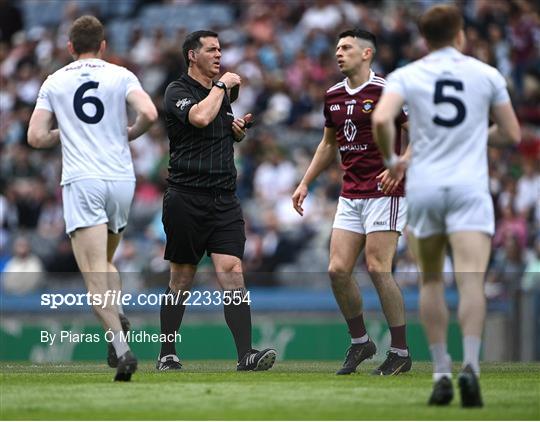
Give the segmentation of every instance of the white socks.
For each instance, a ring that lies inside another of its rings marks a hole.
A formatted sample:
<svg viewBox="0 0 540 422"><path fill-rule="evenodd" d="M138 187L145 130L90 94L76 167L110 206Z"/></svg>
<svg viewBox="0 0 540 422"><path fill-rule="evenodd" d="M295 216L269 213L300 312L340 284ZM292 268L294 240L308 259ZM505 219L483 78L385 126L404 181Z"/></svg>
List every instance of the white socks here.
<svg viewBox="0 0 540 422"><path fill-rule="evenodd" d="M451 358L447 352L447 343L437 343L435 344L431 344L429 348L431 353L433 365L433 380L436 382L445 376L451 379L452 363Z"/></svg>
<svg viewBox="0 0 540 422"><path fill-rule="evenodd" d="M352 338L351 341L352 344L359 344L366 343L369 339L369 338L368 334L365 334L365 335L359 338Z"/></svg>
<svg viewBox="0 0 540 422"><path fill-rule="evenodd" d="M447 352L447 343L438 343L436 344L431 344L430 349L433 365L433 380L437 381L444 376L451 378L451 374L452 364L451 359ZM478 377L480 373L479 357L481 342L481 338L474 336L465 336L463 339L463 367L470 365Z"/></svg>
<svg viewBox="0 0 540 422"><path fill-rule="evenodd" d="M474 371L477 376L478 376L480 372L479 359L481 340L479 337L473 336L464 336L463 339L463 350L464 354L463 359L463 367L470 365Z"/></svg>
<svg viewBox="0 0 540 422"><path fill-rule="evenodd" d="M127 343L128 342L122 341L124 336L124 335L121 331L114 333L114 337L112 340L112 344L115 350L117 357L120 357L124 354L130 349Z"/></svg>
<svg viewBox="0 0 540 422"><path fill-rule="evenodd" d="M396 353L398 356L403 357L407 357L409 354L408 349L401 349L393 347L390 347L390 351Z"/></svg>

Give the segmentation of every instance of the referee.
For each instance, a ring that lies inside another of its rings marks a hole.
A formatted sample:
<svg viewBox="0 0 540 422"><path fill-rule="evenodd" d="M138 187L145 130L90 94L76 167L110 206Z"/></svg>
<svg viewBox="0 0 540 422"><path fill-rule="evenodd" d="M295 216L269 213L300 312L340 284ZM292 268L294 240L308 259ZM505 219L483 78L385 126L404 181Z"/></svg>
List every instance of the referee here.
<svg viewBox="0 0 540 422"><path fill-rule="evenodd" d="M242 81L237 74L227 72L218 81L214 80L220 71L221 50L217 33L205 30L188 34L183 45L183 55L188 71L167 87L164 98L166 125L170 146L168 187L164 195L162 219L167 239L165 259L170 261L171 275L166 297L162 300L160 314L162 338L174 339L180 327L190 289L200 260L205 252L211 257L223 295L225 319L234 338L238 355L237 370L267 370L273 366L277 353L274 349L253 350L251 346L251 311L242 273L242 261L245 241L244 222L239 201L235 194L237 174L234 163L234 143L245 138L246 126L251 120L251 114L235 119L231 109L229 97L232 88L238 89ZM163 341L157 364L157 370L178 370L182 368L173 341Z"/></svg>

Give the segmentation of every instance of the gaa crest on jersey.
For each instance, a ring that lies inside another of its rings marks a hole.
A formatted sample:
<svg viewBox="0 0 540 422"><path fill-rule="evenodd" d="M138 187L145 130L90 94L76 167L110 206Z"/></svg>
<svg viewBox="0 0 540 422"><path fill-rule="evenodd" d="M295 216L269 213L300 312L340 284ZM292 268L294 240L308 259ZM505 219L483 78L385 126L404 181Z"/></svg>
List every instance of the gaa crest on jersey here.
<svg viewBox="0 0 540 422"><path fill-rule="evenodd" d="M335 104L330 106L330 111L338 111L340 110L340 106L339 104Z"/></svg>
<svg viewBox="0 0 540 422"><path fill-rule="evenodd" d="M373 111L374 105L374 101L370 99L367 99L362 102L362 112L366 113L370 113Z"/></svg>
<svg viewBox="0 0 540 422"><path fill-rule="evenodd" d="M184 110L186 106L188 106L191 102L191 100L187 98L185 98L178 100L175 105L177 106L175 107L182 109L180 110Z"/></svg>

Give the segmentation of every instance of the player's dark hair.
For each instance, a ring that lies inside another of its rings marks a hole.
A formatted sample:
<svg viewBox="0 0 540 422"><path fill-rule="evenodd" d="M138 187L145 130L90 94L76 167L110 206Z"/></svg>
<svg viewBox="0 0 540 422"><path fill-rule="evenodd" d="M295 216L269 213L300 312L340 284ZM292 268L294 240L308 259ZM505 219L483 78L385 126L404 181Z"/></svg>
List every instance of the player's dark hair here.
<svg viewBox="0 0 540 422"><path fill-rule="evenodd" d="M370 42L376 50L377 46L376 38L374 34L368 31L358 28L348 30L344 31L339 34L338 39L339 40L346 37L350 37L362 39Z"/></svg>
<svg viewBox="0 0 540 422"><path fill-rule="evenodd" d="M459 32L463 27L463 18L461 13L458 8L453 5L443 4L436 5L428 9L420 18L418 25L420 32L432 48L440 48L451 44Z"/></svg>
<svg viewBox="0 0 540 422"><path fill-rule="evenodd" d="M218 38L218 33L208 30L198 30L187 35L184 41L182 48L183 57L185 61L186 66L189 67L190 60L189 59L189 50L199 50L202 46L201 38L210 37Z"/></svg>
<svg viewBox="0 0 540 422"><path fill-rule="evenodd" d="M77 55L85 53L97 53L105 36L104 32L104 28L100 21L96 17L89 15L85 15L76 19L71 26L69 33L69 39L72 44L74 50Z"/></svg>

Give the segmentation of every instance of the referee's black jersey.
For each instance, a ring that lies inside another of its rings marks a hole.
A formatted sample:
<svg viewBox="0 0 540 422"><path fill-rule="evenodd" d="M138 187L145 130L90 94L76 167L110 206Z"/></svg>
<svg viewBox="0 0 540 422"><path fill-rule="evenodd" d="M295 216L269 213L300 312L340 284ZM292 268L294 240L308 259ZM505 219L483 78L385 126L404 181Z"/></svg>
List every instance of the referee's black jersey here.
<svg viewBox="0 0 540 422"><path fill-rule="evenodd" d="M171 187L181 187L235 191L237 173L234 163L234 159L232 123L234 119L228 96L224 96L221 107L215 119L207 126L203 128L198 128L190 124L188 117L191 107L203 100L209 95L210 90L204 87L199 82L184 73L179 79L170 83L165 92L164 103L167 133L170 141L170 157L168 182Z"/></svg>

